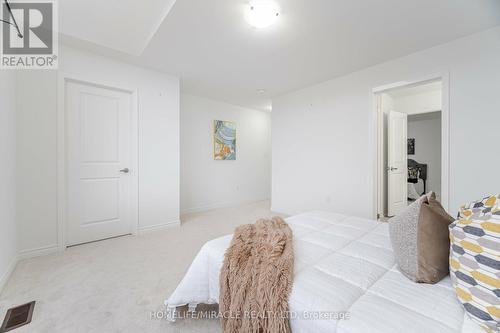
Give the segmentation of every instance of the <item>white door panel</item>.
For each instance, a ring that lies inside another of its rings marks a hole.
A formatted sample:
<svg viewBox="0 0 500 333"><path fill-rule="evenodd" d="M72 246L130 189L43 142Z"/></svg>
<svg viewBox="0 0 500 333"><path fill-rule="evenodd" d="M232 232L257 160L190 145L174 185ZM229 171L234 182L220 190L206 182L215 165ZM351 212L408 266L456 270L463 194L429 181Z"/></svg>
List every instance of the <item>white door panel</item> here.
<svg viewBox="0 0 500 333"><path fill-rule="evenodd" d="M67 234L67 246L131 233L131 212L130 208L131 192L131 174L119 171L130 167L131 157L131 95L125 92L73 82L69 82L66 87L67 141L67 191L68 195Z"/></svg>
<svg viewBox="0 0 500 333"><path fill-rule="evenodd" d="M119 158L119 151L117 148L119 144L119 100L105 96L90 95L83 93L81 96L82 100L81 117L82 158L84 162L118 162Z"/></svg>
<svg viewBox="0 0 500 333"><path fill-rule="evenodd" d="M108 179L83 179L81 186L83 202L82 201L83 211L82 223L87 224L97 223L118 220L120 216L119 201L119 194L120 188L119 179L113 178ZM101 204L103 202L107 203L105 205Z"/></svg>
<svg viewBox="0 0 500 333"><path fill-rule="evenodd" d="M393 111L390 111L388 117L388 178L388 215L392 216L396 215L407 206L407 119L407 114Z"/></svg>

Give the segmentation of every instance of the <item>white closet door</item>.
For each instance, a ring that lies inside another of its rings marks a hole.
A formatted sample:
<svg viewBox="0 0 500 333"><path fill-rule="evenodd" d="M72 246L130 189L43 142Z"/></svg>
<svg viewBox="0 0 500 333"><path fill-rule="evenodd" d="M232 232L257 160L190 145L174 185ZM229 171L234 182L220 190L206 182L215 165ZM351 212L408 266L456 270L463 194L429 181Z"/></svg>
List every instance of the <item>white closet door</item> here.
<svg viewBox="0 0 500 333"><path fill-rule="evenodd" d="M73 82L68 82L66 87L67 141L67 245L73 245L127 234L131 233L131 211L130 207L131 191L130 163L131 159L131 94L121 91Z"/></svg>

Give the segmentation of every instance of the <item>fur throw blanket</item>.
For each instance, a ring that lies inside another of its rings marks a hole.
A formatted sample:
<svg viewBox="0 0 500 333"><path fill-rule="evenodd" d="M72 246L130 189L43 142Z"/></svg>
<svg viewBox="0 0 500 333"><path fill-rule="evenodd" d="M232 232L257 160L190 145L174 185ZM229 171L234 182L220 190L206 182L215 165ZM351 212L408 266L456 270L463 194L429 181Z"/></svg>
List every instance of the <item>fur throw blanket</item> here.
<svg viewBox="0 0 500 333"><path fill-rule="evenodd" d="M288 298L292 288L293 272L293 232L281 217L275 217L270 220L264 219L259 220L254 224L243 225L237 228L233 236L230 246L226 252L220 276L220 291L219 310L221 314L221 325L224 333L290 333L288 313Z"/></svg>

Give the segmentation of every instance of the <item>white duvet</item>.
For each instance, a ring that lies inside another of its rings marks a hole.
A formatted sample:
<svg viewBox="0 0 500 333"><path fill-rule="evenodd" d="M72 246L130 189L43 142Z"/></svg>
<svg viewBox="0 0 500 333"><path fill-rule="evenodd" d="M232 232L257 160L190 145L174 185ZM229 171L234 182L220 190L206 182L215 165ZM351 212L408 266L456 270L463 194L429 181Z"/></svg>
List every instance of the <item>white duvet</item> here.
<svg viewBox="0 0 500 333"><path fill-rule="evenodd" d="M294 234L295 267L293 290L289 299L289 307L292 315L291 324L292 332L331 333L401 333L412 333L483 332L480 328L467 317L452 288L449 277L434 285L414 283L403 276L396 268L390 243L387 224L365 219L318 211L294 216L286 219ZM219 302L219 274L225 250L229 246L231 235L205 243L178 287L166 302L170 312L178 306L189 304L192 308L201 303L210 304ZM338 318L347 312L343 320Z"/></svg>

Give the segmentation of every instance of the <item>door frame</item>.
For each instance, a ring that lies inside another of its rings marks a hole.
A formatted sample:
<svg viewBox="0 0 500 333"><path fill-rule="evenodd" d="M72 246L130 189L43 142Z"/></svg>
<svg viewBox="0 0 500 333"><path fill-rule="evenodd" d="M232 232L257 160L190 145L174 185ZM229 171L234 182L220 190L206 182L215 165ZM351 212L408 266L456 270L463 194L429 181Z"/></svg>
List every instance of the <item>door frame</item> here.
<svg viewBox="0 0 500 333"><path fill-rule="evenodd" d="M441 80L442 84L442 99L441 122L441 202L445 210L449 211L450 193L450 127L450 94L449 89L450 85L448 72L440 72L442 73L431 74L413 79L391 83L372 88L370 91L370 96L372 103L371 137L373 141L372 175L373 207L372 217L377 220L378 216L380 200L382 199L382 190L383 186L382 182L383 162L383 158L381 149L383 142L383 118L380 113L379 106L379 97L381 93L397 88L402 88L425 83L427 82Z"/></svg>
<svg viewBox="0 0 500 333"><path fill-rule="evenodd" d="M64 251L67 246L67 182L67 138L66 131L67 125L66 118L66 87L69 82L77 83L97 87L125 92L130 94L131 98L131 153L130 155L132 172L129 174L131 178L130 186L131 204L131 230L133 235L138 234L138 201L139 197L138 190L139 175L138 160L138 123L138 89L135 87L129 87L111 82L104 82L100 79L92 76L78 75L60 72L58 76L57 115L57 217L58 233L57 242L59 251Z"/></svg>

